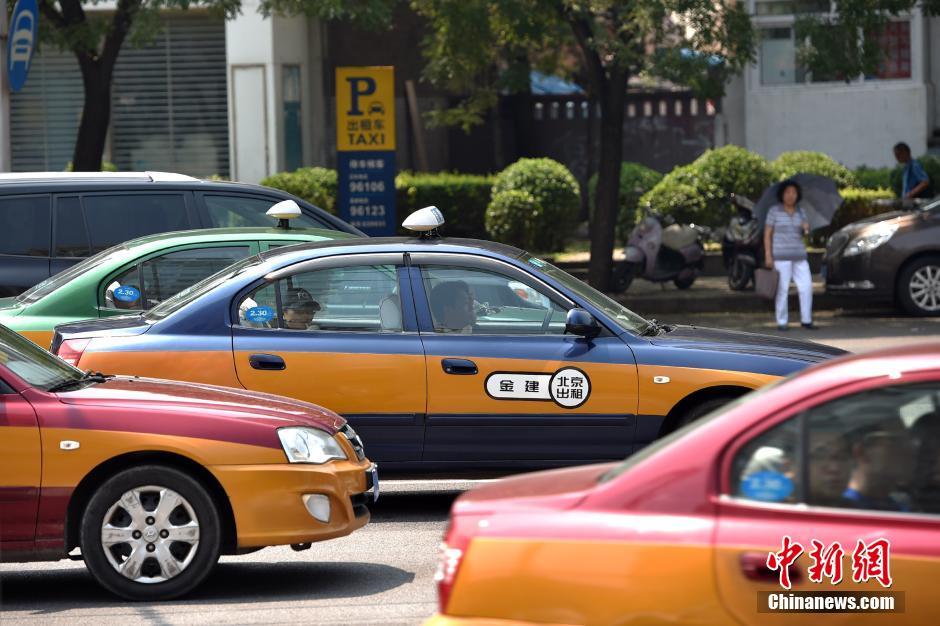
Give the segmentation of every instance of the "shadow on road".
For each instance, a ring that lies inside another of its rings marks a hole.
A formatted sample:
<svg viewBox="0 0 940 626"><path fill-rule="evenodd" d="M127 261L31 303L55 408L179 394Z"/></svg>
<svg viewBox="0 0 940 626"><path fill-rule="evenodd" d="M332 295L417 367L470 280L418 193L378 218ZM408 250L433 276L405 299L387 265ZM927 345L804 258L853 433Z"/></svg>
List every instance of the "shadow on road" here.
<svg viewBox="0 0 940 626"><path fill-rule="evenodd" d="M220 563L211 576L193 593L181 600L162 603L162 606L281 601L356 598L378 594L412 582L415 574L389 565L356 562L344 563L308 563L285 562L281 563ZM73 569L45 571L4 572L0 580L0 603L6 611L26 610L44 607L33 614L54 613L76 607L124 607L128 604L107 592L95 582L82 566Z"/></svg>
<svg viewBox="0 0 940 626"><path fill-rule="evenodd" d="M369 506L372 515L370 524L389 522L419 522L442 521L448 518L451 505L461 492L457 491L444 492L424 493L397 493L381 495L379 501Z"/></svg>

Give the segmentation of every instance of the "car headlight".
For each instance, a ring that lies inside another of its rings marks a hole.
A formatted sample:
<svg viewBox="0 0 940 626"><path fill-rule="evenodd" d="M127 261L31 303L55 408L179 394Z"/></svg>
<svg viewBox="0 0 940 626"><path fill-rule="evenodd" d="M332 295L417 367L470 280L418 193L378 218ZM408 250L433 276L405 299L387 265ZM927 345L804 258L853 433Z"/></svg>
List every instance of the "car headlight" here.
<svg viewBox="0 0 940 626"><path fill-rule="evenodd" d="M292 463L307 463L320 464L334 459L347 460L347 456L341 445L329 434L318 429L302 427L279 428L278 435L287 458Z"/></svg>
<svg viewBox="0 0 940 626"><path fill-rule="evenodd" d="M880 227L875 231L856 237L848 244L843 252L842 256L846 257L853 256L868 252L882 245L890 239L898 229L898 224L893 224Z"/></svg>

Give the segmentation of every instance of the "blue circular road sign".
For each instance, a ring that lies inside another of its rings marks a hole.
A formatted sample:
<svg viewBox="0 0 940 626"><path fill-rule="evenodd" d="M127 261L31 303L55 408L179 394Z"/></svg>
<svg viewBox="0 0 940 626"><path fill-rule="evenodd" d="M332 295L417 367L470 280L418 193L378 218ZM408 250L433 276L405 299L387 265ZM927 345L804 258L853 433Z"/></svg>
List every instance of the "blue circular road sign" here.
<svg viewBox="0 0 940 626"><path fill-rule="evenodd" d="M38 11L37 0L17 0L11 16L8 39L7 58L7 69L11 91L16 92L20 90L25 83L35 48L38 32Z"/></svg>

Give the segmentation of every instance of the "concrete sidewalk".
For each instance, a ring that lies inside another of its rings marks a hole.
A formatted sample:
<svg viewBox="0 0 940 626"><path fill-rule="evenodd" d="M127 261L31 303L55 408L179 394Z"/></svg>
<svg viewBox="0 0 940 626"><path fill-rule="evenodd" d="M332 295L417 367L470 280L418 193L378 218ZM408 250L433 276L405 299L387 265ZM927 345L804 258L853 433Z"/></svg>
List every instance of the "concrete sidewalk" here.
<svg viewBox="0 0 940 626"><path fill-rule="evenodd" d="M702 276L688 289L680 290L671 283L656 284L642 279L635 279L626 292L609 295L641 315L685 313L765 312L770 316L773 310L772 302L762 299L753 291L732 291L728 286L726 277ZM868 302L863 299L836 298L825 294L824 285L818 274L814 277L813 294L813 311L835 311L843 309L856 310L870 308L884 309L890 308L890 304ZM795 289L791 284L790 302L791 318L798 321L798 302Z"/></svg>

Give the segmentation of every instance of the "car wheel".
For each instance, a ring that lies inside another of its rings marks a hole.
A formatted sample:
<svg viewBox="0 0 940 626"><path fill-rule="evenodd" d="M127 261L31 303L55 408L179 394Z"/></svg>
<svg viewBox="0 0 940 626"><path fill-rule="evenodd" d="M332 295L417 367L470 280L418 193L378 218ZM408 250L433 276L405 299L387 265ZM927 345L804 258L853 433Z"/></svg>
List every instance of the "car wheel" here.
<svg viewBox="0 0 940 626"><path fill-rule="evenodd" d="M724 397L713 398L699 403L693 406L682 414L679 418L676 424L676 429L680 428L688 424L717 409L733 400L735 398L723 396Z"/></svg>
<svg viewBox="0 0 940 626"><path fill-rule="evenodd" d="M905 267L898 278L897 292L898 300L904 310L913 315L923 316L932 315L940 315L940 256L927 256L916 260Z"/></svg>
<svg viewBox="0 0 940 626"><path fill-rule="evenodd" d="M108 590L129 600L164 600L185 594L202 582L215 566L221 550L219 513L209 493L198 481L178 470L166 466L148 465L122 471L105 482L94 492L82 517L80 533L82 555L91 574Z"/></svg>
<svg viewBox="0 0 940 626"><path fill-rule="evenodd" d="M682 290L690 288L693 285L697 278L697 273L693 271L689 271L688 273L682 273L673 280L674 284L677 288Z"/></svg>

